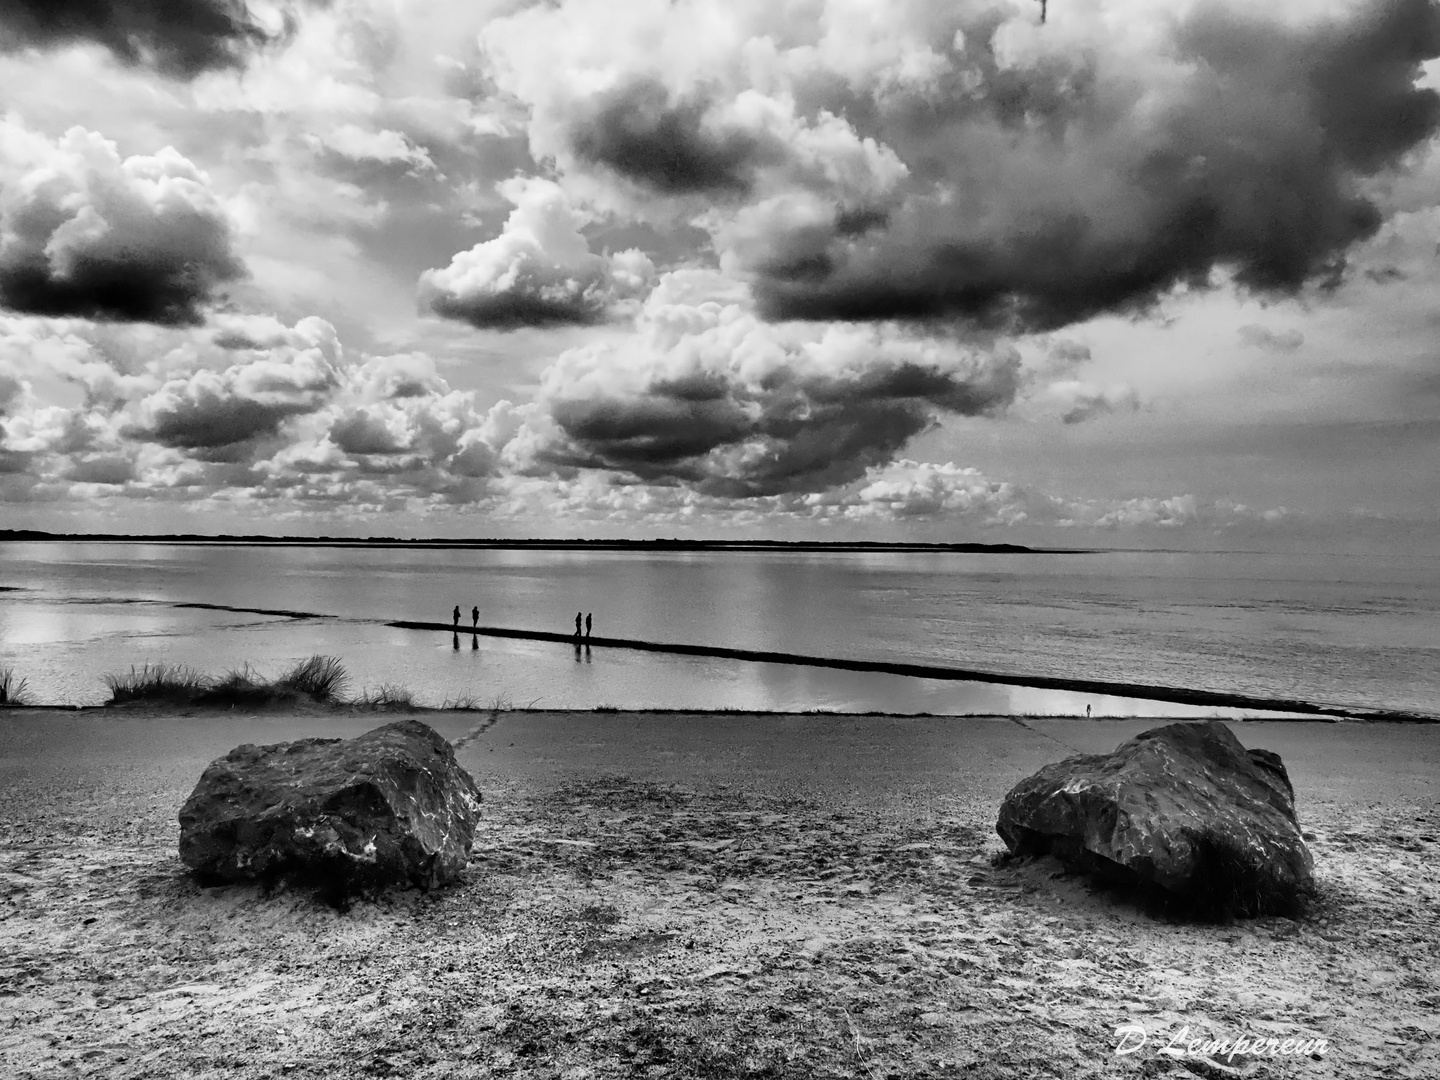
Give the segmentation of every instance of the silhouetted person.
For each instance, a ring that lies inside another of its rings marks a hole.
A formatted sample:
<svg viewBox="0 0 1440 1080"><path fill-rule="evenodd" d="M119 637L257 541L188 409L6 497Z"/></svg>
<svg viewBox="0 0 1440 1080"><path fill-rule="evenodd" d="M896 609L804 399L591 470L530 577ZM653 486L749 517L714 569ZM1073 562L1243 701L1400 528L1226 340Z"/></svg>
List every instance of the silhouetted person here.
<svg viewBox="0 0 1440 1080"><path fill-rule="evenodd" d="M472 608L472 627L478 630L478 618L479 614L478 605L473 607Z"/></svg>
<svg viewBox="0 0 1440 1080"><path fill-rule="evenodd" d="M575 619L575 636L577 639L581 637L582 623L582 613L577 612Z"/></svg>
<svg viewBox="0 0 1440 1080"><path fill-rule="evenodd" d="M454 609L452 615L454 626L458 629L458 624L461 617L461 611L457 604Z"/></svg>
<svg viewBox="0 0 1440 1080"><path fill-rule="evenodd" d="M1086 709L1086 713L1087 719L1091 717L1091 705L1087 703Z"/></svg>
<svg viewBox="0 0 1440 1080"><path fill-rule="evenodd" d="M590 613L587 613L584 620L585 632L585 637L587 638L591 637L592 618Z"/></svg>

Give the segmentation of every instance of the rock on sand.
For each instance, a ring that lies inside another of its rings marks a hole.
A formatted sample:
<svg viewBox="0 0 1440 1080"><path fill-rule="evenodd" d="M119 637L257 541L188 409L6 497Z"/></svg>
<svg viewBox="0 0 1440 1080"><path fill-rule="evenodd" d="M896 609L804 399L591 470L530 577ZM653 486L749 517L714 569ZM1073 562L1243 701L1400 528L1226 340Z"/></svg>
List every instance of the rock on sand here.
<svg viewBox="0 0 1440 1080"><path fill-rule="evenodd" d="M391 884L412 884L426 889L456 880L466 866L482 797L471 776L457 764L452 746L431 727L414 719L384 725L350 740L313 738L273 745L241 745L207 767L180 813L180 856L201 878L227 882L258 881L271 885L282 879L320 887L341 897Z"/></svg>
<svg viewBox="0 0 1440 1080"><path fill-rule="evenodd" d="M1312 883L1313 864L1295 814L1293 789L1279 756L1266 750L1247 750L1224 724L1214 722L1178 723L1144 732L1105 755L1081 755L1047 766L1014 787L1003 801L996 830L1012 851L1019 854L1051 853L1098 876L1123 884L1156 885L1172 898L1214 914L1255 915L1289 911Z"/></svg>

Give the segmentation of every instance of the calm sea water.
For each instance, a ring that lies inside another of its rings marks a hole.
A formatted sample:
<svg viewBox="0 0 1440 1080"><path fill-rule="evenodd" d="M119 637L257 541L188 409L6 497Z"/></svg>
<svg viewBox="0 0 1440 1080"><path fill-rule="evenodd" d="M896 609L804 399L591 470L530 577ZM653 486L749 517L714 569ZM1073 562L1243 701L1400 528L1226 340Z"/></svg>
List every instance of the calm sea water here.
<svg viewBox="0 0 1440 1080"><path fill-rule="evenodd" d="M450 637L381 626L392 619L448 621L451 607L479 605L482 624L570 632L576 609L594 613L596 634L837 656L947 664L1018 674L1082 677L1287 697L1352 708L1393 708L1440 714L1440 559L1235 554L1123 553L1040 555L845 553L672 553L276 548L57 543L0 545L0 631L0 662L28 678L32 697L47 703L97 703L106 697L102 676L148 662L182 662L218 674L247 661L270 673L316 652L341 657L352 675L353 691L401 683L429 705L462 695L554 708L622 707L875 710L910 712L1082 712L1088 702L1101 714L1209 715L1223 712L1016 688L598 649L578 659L567 645L493 639L455 650ZM301 610L335 618L296 619L177 607L184 603Z"/></svg>

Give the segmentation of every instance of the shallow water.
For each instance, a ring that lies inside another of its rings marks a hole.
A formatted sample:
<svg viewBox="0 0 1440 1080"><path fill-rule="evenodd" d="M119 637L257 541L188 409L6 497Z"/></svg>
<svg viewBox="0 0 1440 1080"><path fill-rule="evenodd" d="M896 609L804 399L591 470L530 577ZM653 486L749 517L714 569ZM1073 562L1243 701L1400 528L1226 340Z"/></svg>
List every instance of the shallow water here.
<svg viewBox="0 0 1440 1080"><path fill-rule="evenodd" d="M1440 711L1440 559L1230 554L1124 553L1050 555L728 552L701 553L281 548L57 543L0 545L0 612L0 661L27 677L35 700L79 704L104 700L103 675L148 662L186 663L215 674L249 662L270 673L310 653L337 655L352 673L354 691L401 683L428 705L459 697L558 708L622 707L873 710L907 712L1082 712L1088 702L1098 715L1233 715L1229 712L991 685L612 650L492 638L454 648L450 636L384 627L390 619L447 621L453 605L481 607L481 624L569 633L577 609L594 613L596 635L971 667L999 672L1157 684L1301 699L1343 707ZM307 611L333 617L304 619L174 606L185 603Z"/></svg>

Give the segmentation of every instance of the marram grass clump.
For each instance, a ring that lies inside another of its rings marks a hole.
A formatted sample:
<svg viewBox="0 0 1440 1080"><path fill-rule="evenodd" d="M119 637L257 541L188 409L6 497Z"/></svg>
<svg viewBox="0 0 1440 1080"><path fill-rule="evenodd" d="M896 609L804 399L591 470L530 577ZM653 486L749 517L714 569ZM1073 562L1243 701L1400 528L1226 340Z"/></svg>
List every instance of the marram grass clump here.
<svg viewBox="0 0 1440 1080"><path fill-rule="evenodd" d="M128 674L108 674L103 678L111 694L108 704L122 704L134 702L189 703L212 687L213 679L184 664L147 663L138 668L132 666Z"/></svg>
<svg viewBox="0 0 1440 1080"><path fill-rule="evenodd" d="M123 675L107 674L105 681L111 692L110 705L142 703L256 707L294 703L307 699L319 703L337 703L349 677L342 663L335 657L313 656L300 662L276 679L268 680L247 663L217 679L184 665L146 664Z"/></svg>
<svg viewBox="0 0 1440 1080"><path fill-rule="evenodd" d="M348 682L348 675L341 661L335 657L315 655L299 663L276 681L276 686L303 694L318 702L335 702Z"/></svg>
<svg viewBox="0 0 1440 1080"><path fill-rule="evenodd" d="M21 706L30 704L28 693L28 681L22 677L17 677L12 667L0 667L0 707L7 706Z"/></svg>
<svg viewBox="0 0 1440 1080"><path fill-rule="evenodd" d="M388 710L408 711L421 707L416 704L413 694L405 687L394 684L383 684L375 688L365 690L350 703L356 706L383 711Z"/></svg>

